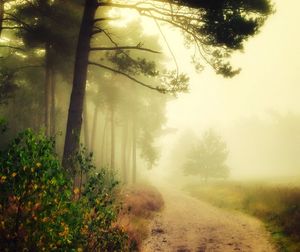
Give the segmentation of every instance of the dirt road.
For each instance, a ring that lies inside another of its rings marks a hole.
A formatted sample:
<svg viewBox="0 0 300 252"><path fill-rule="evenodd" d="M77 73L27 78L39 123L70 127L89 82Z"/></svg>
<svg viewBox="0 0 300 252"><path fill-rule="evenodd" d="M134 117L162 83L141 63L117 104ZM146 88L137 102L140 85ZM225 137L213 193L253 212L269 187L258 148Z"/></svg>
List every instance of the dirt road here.
<svg viewBox="0 0 300 252"><path fill-rule="evenodd" d="M165 201L165 209L152 220L150 237L143 243L142 252L170 251L179 252L205 252L226 252L230 251L255 252L271 252L276 251L269 241L270 239L261 222L254 218L235 212L231 212L221 209L216 208L206 203L196 199L186 194L182 191L165 187L158 187L162 193Z"/></svg>

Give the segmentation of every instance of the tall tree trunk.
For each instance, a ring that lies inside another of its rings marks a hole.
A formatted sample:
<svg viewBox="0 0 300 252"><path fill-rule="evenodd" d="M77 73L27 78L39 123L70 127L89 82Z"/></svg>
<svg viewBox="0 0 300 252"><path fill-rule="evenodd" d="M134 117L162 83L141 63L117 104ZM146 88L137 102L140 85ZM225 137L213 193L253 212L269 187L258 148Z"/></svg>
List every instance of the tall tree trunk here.
<svg viewBox="0 0 300 252"><path fill-rule="evenodd" d="M136 120L134 117L133 121L132 130L132 182L135 183L136 183Z"/></svg>
<svg viewBox="0 0 300 252"><path fill-rule="evenodd" d="M128 178L127 167L128 169L127 162L127 150L128 132L128 121L127 119L123 128L123 133L122 150L122 175L124 183L127 184L128 182Z"/></svg>
<svg viewBox="0 0 300 252"><path fill-rule="evenodd" d="M5 0L0 0L0 38L1 36L3 24L4 12L4 6Z"/></svg>
<svg viewBox="0 0 300 252"><path fill-rule="evenodd" d="M51 77L52 75L51 81L52 79L51 86L51 108L50 121L50 125L51 129L50 132L52 137L55 137L56 131L56 101L55 97L56 97L55 93L56 89L56 83L55 72L53 68L51 68Z"/></svg>
<svg viewBox="0 0 300 252"><path fill-rule="evenodd" d="M105 165L105 160L106 144L106 132L108 123L107 118L108 117L104 117L104 125L102 138L101 149L101 160L100 160L102 167L105 167L106 163Z"/></svg>
<svg viewBox="0 0 300 252"><path fill-rule="evenodd" d="M96 132L98 120L98 103L95 104L95 105L93 117L93 122L91 135L90 146L90 151L91 151L95 152L95 148Z"/></svg>
<svg viewBox="0 0 300 252"><path fill-rule="evenodd" d="M111 164L110 166L112 174L114 173L115 165L115 129L114 120L114 116L115 110L114 112L114 108L112 105L111 112Z"/></svg>
<svg viewBox="0 0 300 252"><path fill-rule="evenodd" d="M4 16L5 8L4 10L4 5L6 1L7 0L0 0L0 36L1 38L3 28Z"/></svg>
<svg viewBox="0 0 300 252"><path fill-rule="evenodd" d="M79 148L80 142L80 136L82 120L83 104L85 93L87 74L88 64L89 50L94 21L95 14L97 9L97 0L85 0L84 11L81 24L76 52L75 61L73 83L68 115L65 141L63 159L63 166L66 168L70 168L74 173L74 167L68 167L68 162L69 158L73 156Z"/></svg>
<svg viewBox="0 0 300 252"><path fill-rule="evenodd" d="M50 49L51 51L51 46L48 42L45 46L45 82L44 101L44 110L45 108L44 117L45 134L48 136L50 136L50 130L51 120L50 116L51 112L51 93L52 79L51 54Z"/></svg>
<svg viewBox="0 0 300 252"><path fill-rule="evenodd" d="M83 121L84 137L84 142L86 149L87 147L89 152L90 151L89 148L89 134L88 121L87 104L87 99L86 96L84 100L83 111Z"/></svg>

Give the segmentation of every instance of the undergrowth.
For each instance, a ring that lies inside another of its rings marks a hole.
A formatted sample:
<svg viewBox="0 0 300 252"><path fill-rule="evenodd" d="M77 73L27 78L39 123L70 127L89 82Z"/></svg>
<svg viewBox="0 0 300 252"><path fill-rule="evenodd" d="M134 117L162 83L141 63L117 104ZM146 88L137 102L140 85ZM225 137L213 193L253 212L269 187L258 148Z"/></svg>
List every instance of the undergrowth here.
<svg viewBox="0 0 300 252"><path fill-rule="evenodd" d="M73 182L61 166L57 156L54 151L54 142L41 134L35 134L30 130L26 130L18 135L6 149L0 152L0 251L130 251L131 247L127 233L117 225L117 219L120 207L117 203L116 196L117 183L112 176L108 175L106 170L102 169L97 172L90 172L87 181L79 188L74 186ZM89 161L88 157L76 158L82 162L78 165L83 169L93 167L84 161Z"/></svg>
<svg viewBox="0 0 300 252"><path fill-rule="evenodd" d="M125 230L128 235L131 242L134 246L136 251L139 251L141 247L143 241L148 237L150 232L149 227L149 222L152 218L158 211L162 210L164 203L163 199L161 195L154 187L142 185L143 186L131 186L124 189L122 193L122 200L123 202L122 209L120 212L118 220L119 225Z"/></svg>

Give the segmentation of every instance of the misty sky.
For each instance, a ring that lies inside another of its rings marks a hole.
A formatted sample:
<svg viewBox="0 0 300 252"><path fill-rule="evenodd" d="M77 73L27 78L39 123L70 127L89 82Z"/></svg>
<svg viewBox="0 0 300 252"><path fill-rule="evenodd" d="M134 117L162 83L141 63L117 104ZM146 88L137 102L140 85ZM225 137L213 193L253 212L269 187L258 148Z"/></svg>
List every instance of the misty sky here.
<svg viewBox="0 0 300 252"><path fill-rule="evenodd" d="M256 139L262 131L253 136L252 145L248 144L249 136L242 135L247 131L251 133L251 129L240 130L238 125L245 125L247 121L269 121L271 113L276 112L283 114L291 112L300 115L300 87L299 83L300 75L300 30L298 26L300 22L298 11L300 7L300 2L295 0L274 0L276 13L270 16L258 35L250 39L245 44L244 53L236 52L232 58L233 65L242 69L240 74L231 79L225 79L221 76L216 75L210 67L206 67L201 73L196 73L191 62L191 55L194 50L187 50L184 46L184 41L179 31L167 25L161 24L161 28L168 39L169 44L179 64L180 71L188 74L190 78L190 92L186 94L180 94L178 98L168 103L167 110L168 121L166 127L176 128L178 133L166 136L161 142L162 156L158 170L165 170L172 156L172 147L185 129L192 129L196 134L201 135L203 131L213 127L224 137L228 144L230 152L229 163L233 177L237 176L254 177L267 176L271 174L279 176L286 173L286 167L277 168L273 165L279 163L271 156L278 155L281 150L273 150L272 145L276 144L276 138L264 144L264 153L258 154L254 146L259 144L260 139ZM169 68L176 68L171 55L154 22L148 19L143 19L145 33L155 34L159 36L166 56L170 59ZM123 17L129 21L136 18L136 13L127 11ZM299 166L289 174L296 173L300 175ZM259 131L259 124L251 128ZM144 41L146 46L148 41Z"/></svg>
<svg viewBox="0 0 300 252"><path fill-rule="evenodd" d="M299 83L300 75L300 28L299 30L300 17L298 12L300 7L300 2L293 0L276 0L276 13L269 18L259 34L255 37L250 39L246 44L244 53L237 53L233 59L234 65L242 68L242 72L237 76L232 79L225 79L220 76L216 76L212 70L207 68L200 74L195 74L189 69L187 54L181 45L182 50L176 52L180 59L180 61L185 60L185 64L181 64L181 69L189 73L191 77L191 92L187 95L182 95L176 100L170 103L168 110L169 125L179 127L189 127L194 124L194 129L198 129L203 127L230 124L241 117L246 117L256 115L263 115L270 110L278 110L284 112L288 110L300 112L300 87Z"/></svg>
<svg viewBox="0 0 300 252"><path fill-rule="evenodd" d="M182 44L183 42L175 32L167 31L172 43L172 47L180 64L180 70L188 73L191 78L191 90L189 94L183 94L177 99L169 103L167 111L168 121L167 127L177 128L182 131L189 127L199 134L204 130L210 127L215 128L225 136L229 146L234 145L234 132L233 128L242 120L250 118L257 118L267 121L270 111L277 111L281 113L295 112L300 114L300 63L299 59L300 53L300 30L298 26L300 22L299 10L300 2L295 0L275 0L276 13L270 16L258 35L248 41L245 45L244 53L236 53L232 59L234 66L243 68L241 73L232 79L226 79L216 75L208 66L201 74L196 74L190 62L189 54ZM271 166L264 169L255 163L251 164L250 158L246 159L243 154L243 150L236 145L232 151L229 162L232 167L232 175L263 176L273 171ZM174 137L168 136L163 143L165 156L172 157L169 146L173 143ZM284 170L277 172L282 175ZM163 158L162 164L166 163Z"/></svg>

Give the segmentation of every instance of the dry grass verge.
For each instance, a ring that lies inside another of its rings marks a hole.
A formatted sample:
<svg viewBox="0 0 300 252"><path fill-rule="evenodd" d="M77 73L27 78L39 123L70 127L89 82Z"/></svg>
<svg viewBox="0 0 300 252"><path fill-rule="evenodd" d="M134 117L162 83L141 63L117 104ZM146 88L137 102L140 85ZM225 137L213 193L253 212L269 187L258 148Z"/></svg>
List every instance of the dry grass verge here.
<svg viewBox="0 0 300 252"><path fill-rule="evenodd" d="M125 188L122 193L122 209L119 216L118 221L118 225L128 234L130 239L132 243L132 251L139 251L142 241L148 237L150 231L148 227L149 221L154 215L154 214L162 209L164 205L163 199L161 195L156 188L148 185L144 186L139 185Z"/></svg>

